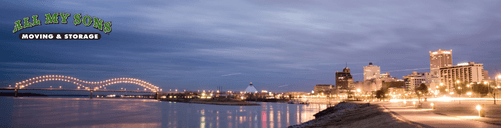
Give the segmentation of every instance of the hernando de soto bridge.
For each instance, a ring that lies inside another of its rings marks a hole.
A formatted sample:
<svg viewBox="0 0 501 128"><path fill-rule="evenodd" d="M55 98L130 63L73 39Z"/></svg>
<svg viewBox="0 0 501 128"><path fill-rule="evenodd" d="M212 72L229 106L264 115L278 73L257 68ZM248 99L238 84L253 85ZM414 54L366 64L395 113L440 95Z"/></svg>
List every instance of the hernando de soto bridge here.
<svg viewBox="0 0 501 128"><path fill-rule="evenodd" d="M80 79L68 76L60 75L45 75L31 78L20 82L15 83L15 87L6 87L0 88L0 90L15 90L15 98L18 94L18 90L49 90L72 91L90 91L90 98L92 98L94 91L105 92L123 92L144 93L156 93L156 98L159 99L161 93L175 93L173 92L162 92L162 89L148 82L139 79L133 78L115 78L102 81L98 81L96 82L80 80ZM47 81L60 81L72 83L78 86L77 89L72 89L50 88L25 88L31 85L42 82L46 82ZM106 89L107 86L119 83L128 83L138 85L144 87L144 90L110 90Z"/></svg>

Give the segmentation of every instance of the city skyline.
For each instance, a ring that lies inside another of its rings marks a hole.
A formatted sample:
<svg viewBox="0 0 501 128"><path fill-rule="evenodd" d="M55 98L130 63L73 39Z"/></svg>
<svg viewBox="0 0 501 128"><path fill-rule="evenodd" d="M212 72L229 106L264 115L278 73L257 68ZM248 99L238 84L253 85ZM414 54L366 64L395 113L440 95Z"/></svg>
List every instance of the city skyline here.
<svg viewBox="0 0 501 128"><path fill-rule="evenodd" d="M12 12L0 14L1 35L2 45L0 51L3 55L0 61L0 85L5 87L28 78L46 75L62 75L75 77L89 81L98 81L120 77L136 78L147 81L164 89L175 88L191 90L213 89L222 86L224 90L243 91L251 81L257 89L278 92L311 90L316 84L335 84L335 72L344 69L346 62L351 71L354 81L363 81L363 67L371 62L381 68L380 73L389 72L392 76L401 78L414 72L430 72L429 51L435 51L439 49L454 50L452 58L454 65L461 62L470 62L483 63L484 68L492 78L498 72L500 61L499 41L501 41L501 21L495 17L500 17L497 1L481 2L464 1L452 3L442 1L393 3L375 2L360 3L344 2L331 3L327 2L276 1L270 2L263 1L189 2L167 2L155 1L135 2L131 4L106 2L96 5L77 2L54 1L14 3L4 0L0 6L3 12ZM113 32L109 34L102 33L102 39L95 41L59 41L19 40L18 33L67 32L100 32L91 27L67 25L45 25L24 29L15 34L11 34L15 21L29 16L63 12L95 16L113 22ZM44 5L51 8L37 8ZM120 6L106 7L111 4Z"/></svg>

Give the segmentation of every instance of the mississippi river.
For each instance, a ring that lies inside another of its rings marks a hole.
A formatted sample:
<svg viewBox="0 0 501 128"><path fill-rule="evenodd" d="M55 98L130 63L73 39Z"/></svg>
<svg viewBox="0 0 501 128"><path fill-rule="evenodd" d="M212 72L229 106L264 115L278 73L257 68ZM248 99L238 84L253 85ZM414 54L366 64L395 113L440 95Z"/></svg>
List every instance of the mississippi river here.
<svg viewBox="0 0 501 128"><path fill-rule="evenodd" d="M0 127L67 127L98 128L121 127L131 127L135 128L144 127L195 128L193 127L210 128L225 128L229 127L248 128L266 128L285 127L314 119L313 114L326 108L326 105L311 104L309 105L278 103L260 102L261 106L231 106L167 102L163 102L147 99L128 99L96 98L92 99L86 98L54 97L0 97Z"/></svg>

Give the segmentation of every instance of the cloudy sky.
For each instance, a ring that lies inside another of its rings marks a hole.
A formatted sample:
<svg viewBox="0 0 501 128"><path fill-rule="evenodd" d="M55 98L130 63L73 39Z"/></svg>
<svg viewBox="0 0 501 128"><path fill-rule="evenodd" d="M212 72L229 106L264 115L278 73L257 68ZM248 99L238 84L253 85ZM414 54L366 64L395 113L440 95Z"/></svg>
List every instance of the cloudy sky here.
<svg viewBox="0 0 501 128"><path fill-rule="evenodd" d="M283 0L257 0L241 1L237 0L217 1L180 0L164 1L129 1L125 0L104 2L99 0L75 1L26 1L22 2L1 0L0 9L0 86L6 86L25 79L47 74L66 75L90 81L97 81L119 77L132 77L148 81L165 89L174 88L191 90L204 89L215 89L220 85L226 90L240 91L245 89L249 82L253 82L258 90L264 89L276 92L295 91L311 91L315 84L335 84L334 76L336 71L341 71L347 62L356 82L362 80L363 74L362 67L371 62L381 67L381 72L389 72L393 76L400 78L414 71L429 72L429 51L444 49L453 49L453 63L472 61L484 64L484 68L490 72L490 76L494 76L501 64L501 1L442 1L436 0L414 1L349 1ZM18 39L19 33L44 33L75 33L79 32L102 33L102 39L95 41L42 40L28 41ZM113 30L109 35L90 27L72 25L73 16L78 13L100 18L106 22L111 21ZM39 15L42 25L12 33L14 21L34 15ZM71 13L68 24L43 24L46 13Z"/></svg>

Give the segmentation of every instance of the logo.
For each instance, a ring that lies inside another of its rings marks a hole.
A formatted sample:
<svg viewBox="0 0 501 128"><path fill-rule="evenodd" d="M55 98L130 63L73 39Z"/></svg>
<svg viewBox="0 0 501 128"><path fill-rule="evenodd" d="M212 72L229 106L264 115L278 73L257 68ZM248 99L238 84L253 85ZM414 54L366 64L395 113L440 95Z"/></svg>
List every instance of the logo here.
<svg viewBox="0 0 501 128"><path fill-rule="evenodd" d="M20 33L18 37L22 40L98 40L101 38L101 34L97 33ZM112 25L111 21L105 22L103 20L96 17L92 17L87 15L83 16L83 18L81 14L75 14L73 17L73 25L77 26L82 24L87 27L91 26L96 29L105 33L105 34L109 34L112 30ZM14 21L14 28L13 33L19 32L21 30L38 26L42 25L41 21L38 19L39 15L34 15L30 17L26 17L21 20ZM55 13L53 14L49 13L45 15L45 20L44 25L52 24L68 24L68 18L72 15L69 13Z"/></svg>

